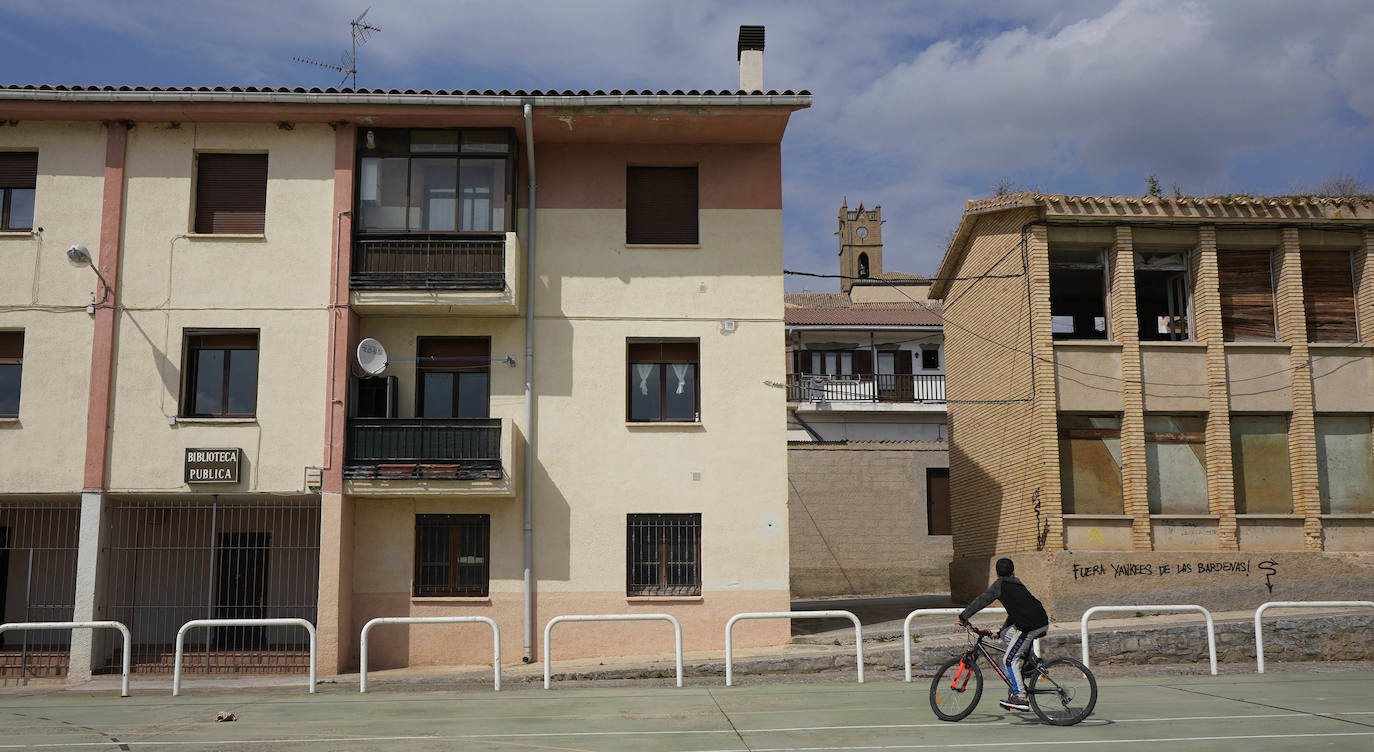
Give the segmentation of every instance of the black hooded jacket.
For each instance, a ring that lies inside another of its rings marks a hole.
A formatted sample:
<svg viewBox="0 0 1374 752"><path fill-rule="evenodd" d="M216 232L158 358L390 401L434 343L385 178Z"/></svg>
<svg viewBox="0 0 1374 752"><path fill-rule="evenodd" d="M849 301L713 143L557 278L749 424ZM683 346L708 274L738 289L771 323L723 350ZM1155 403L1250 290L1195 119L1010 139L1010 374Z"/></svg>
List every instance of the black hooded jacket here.
<svg viewBox="0 0 1374 752"><path fill-rule="evenodd" d="M959 616L961 621L967 621L970 617L998 599L1007 612L1007 618L1004 626L1015 625L1022 633L1048 626L1049 620L1046 612L1040 601L1034 597L1019 579L1012 575L1000 577L992 583L988 589L969 604Z"/></svg>

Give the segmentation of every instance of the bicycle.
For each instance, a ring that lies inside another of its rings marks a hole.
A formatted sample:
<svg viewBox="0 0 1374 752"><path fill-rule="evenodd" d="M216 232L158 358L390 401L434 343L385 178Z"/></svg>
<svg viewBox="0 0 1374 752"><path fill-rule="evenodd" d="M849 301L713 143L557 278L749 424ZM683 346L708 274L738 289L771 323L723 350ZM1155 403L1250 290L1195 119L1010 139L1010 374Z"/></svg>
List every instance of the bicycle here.
<svg viewBox="0 0 1374 752"><path fill-rule="evenodd" d="M1023 669L1030 706L1036 715L1046 723L1058 726L1067 726L1079 723L1091 714L1097 700L1097 683L1091 671L1078 660L1065 657L1042 661L1032 652L1027 655ZM1005 655L1005 648L987 641L994 633L969 625L964 625L969 637L968 649L962 654L948 661L937 670L930 688L930 704L937 717L945 721L957 722L972 713L982 696L983 681L978 662L980 656L988 662L1010 690L1011 680L1001 662L993 657L991 649Z"/></svg>

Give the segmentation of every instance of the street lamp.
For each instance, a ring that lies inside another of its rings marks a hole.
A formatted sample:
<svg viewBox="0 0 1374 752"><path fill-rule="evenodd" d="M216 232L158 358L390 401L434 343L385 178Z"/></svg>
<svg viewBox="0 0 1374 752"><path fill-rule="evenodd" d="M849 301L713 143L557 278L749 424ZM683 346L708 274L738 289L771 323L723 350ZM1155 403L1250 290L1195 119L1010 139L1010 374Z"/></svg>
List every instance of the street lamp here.
<svg viewBox="0 0 1374 752"><path fill-rule="evenodd" d="M77 266L89 266L96 275L102 284L102 294L99 302L103 304L111 288L110 286L94 265L89 251L85 246L78 244L73 244L66 250L66 254L70 262Z"/></svg>

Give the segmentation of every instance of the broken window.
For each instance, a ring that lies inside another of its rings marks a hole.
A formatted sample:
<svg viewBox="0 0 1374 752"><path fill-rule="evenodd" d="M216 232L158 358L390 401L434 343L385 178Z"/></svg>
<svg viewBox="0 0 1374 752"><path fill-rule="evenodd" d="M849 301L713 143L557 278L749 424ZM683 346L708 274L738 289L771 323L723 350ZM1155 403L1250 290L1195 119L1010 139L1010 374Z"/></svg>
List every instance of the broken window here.
<svg viewBox="0 0 1374 752"><path fill-rule="evenodd" d="M1288 415L1232 415L1230 421L1235 510L1237 514L1287 514L1293 512L1288 444Z"/></svg>
<svg viewBox="0 0 1374 752"><path fill-rule="evenodd" d="M1050 250L1049 259L1051 322L1053 339L1107 339L1106 298L1106 282L1103 250Z"/></svg>
<svg viewBox="0 0 1374 752"><path fill-rule="evenodd" d="M1358 514L1367 515L1374 511L1374 457L1371 453L1371 421L1368 415L1320 415L1315 417L1315 430L1317 447L1320 503L1322 514Z"/></svg>
<svg viewBox="0 0 1374 752"><path fill-rule="evenodd" d="M1120 417L1111 415L1059 414L1059 442L1062 506L1065 514L1124 514L1121 472Z"/></svg>
<svg viewBox="0 0 1374 752"><path fill-rule="evenodd" d="M1345 251L1302 252L1301 261L1307 336L1309 342L1334 342L1349 343L1359 341L1356 320L1353 275L1350 253Z"/></svg>
<svg viewBox="0 0 1374 752"><path fill-rule="evenodd" d="M1178 340L1190 340L1190 309L1188 275L1188 257L1186 253L1136 253L1135 258L1135 281L1140 341Z"/></svg>
<svg viewBox="0 0 1374 752"><path fill-rule="evenodd" d="M1209 514L1205 456L1205 417L1197 415L1146 415L1144 419L1148 505L1151 514Z"/></svg>
<svg viewBox="0 0 1374 752"><path fill-rule="evenodd" d="M1222 252L1217 254L1220 303L1224 341L1275 341L1275 305L1270 251L1243 252Z"/></svg>

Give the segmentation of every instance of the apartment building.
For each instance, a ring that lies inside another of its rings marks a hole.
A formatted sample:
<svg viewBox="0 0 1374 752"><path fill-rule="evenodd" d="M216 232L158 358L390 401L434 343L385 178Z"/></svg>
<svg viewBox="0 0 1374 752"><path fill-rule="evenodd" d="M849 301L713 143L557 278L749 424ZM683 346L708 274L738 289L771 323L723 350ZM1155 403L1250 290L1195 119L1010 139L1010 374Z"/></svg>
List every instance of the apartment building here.
<svg viewBox="0 0 1374 752"><path fill-rule="evenodd" d="M840 293L799 293L786 295L789 507L792 593L795 598L947 592L950 555L947 437L945 422L943 337L938 303L928 300L931 279L901 272L883 272L882 207L850 209L845 201L838 213Z"/></svg>
<svg viewBox="0 0 1374 752"><path fill-rule="evenodd" d="M744 27L740 40L741 88L729 91L466 91L140 88L7 86L0 100L0 182L6 211L0 251L16 258L0 289L0 412L0 528L6 537L6 619L113 618L130 624L142 671L165 670L175 630L189 618L297 616L317 624L324 673L355 669L362 624L380 616L489 616L501 626L503 661L540 657L540 627L557 614L669 612L682 622L689 650L716 646L729 615L788 607L784 428L776 422L783 369L767 349L783 335L780 141L791 113L810 105L809 93L762 89L762 27ZM304 630L249 627L207 629L195 642L187 669L303 671ZM370 639L371 667L489 662L492 642L479 625L379 628ZM650 622L566 628L559 657L663 652L667 638ZM70 646L70 676L108 669L114 645L78 634ZM67 649L60 633L5 639L7 654L45 649L59 674ZM785 642L785 622L738 629L741 645ZM37 572L49 596L16 586Z"/></svg>
<svg viewBox="0 0 1374 752"><path fill-rule="evenodd" d="M969 202L930 294L945 303L954 553L951 575L956 598L970 598L987 580L993 559L1007 554L1062 620L1095 603L1200 603L1212 608L1251 607L1268 600L1345 599L1374 585L1374 465L1370 423L1374 405L1374 277L1369 260L1374 248L1374 203L1366 198L1184 198L1061 196L1024 192Z"/></svg>

